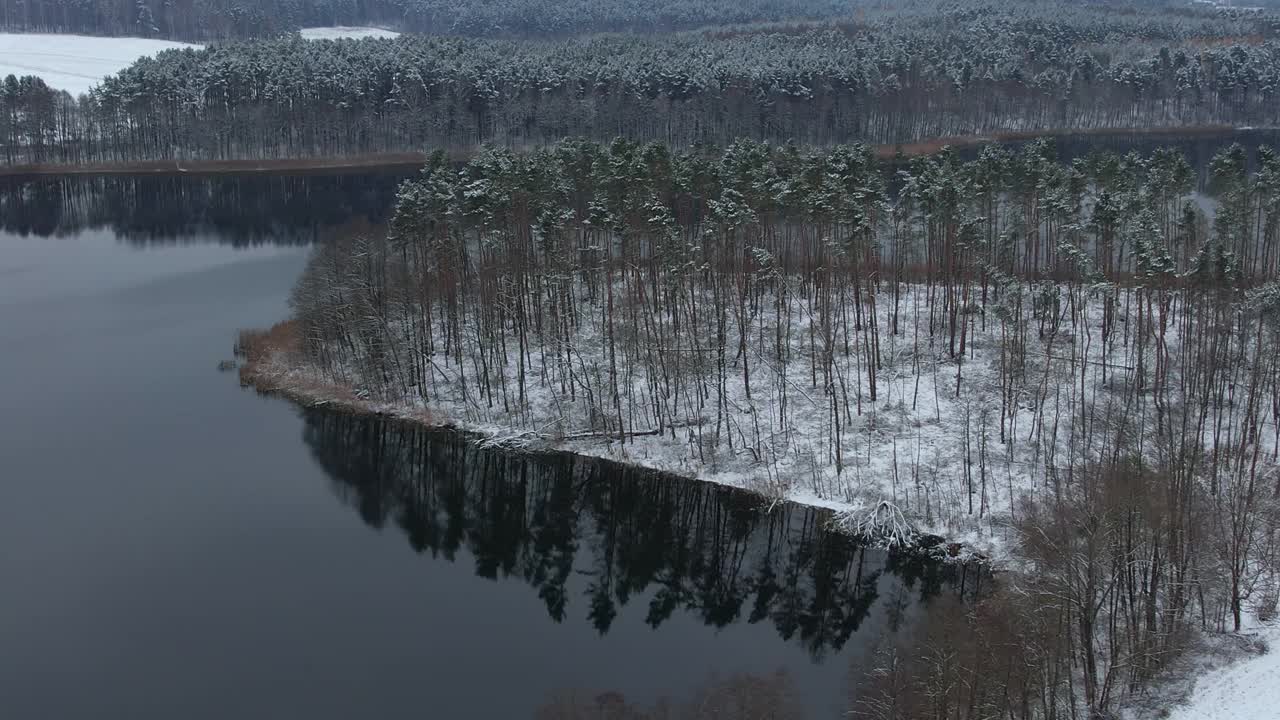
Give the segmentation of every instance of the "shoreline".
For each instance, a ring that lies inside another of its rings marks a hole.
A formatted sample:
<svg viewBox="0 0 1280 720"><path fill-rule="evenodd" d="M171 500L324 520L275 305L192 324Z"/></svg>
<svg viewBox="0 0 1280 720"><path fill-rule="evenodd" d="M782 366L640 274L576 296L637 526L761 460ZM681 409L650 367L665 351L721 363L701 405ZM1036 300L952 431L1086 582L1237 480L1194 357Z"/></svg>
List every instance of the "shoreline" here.
<svg viewBox="0 0 1280 720"><path fill-rule="evenodd" d="M203 176L261 174L313 174L358 173L373 170L413 169L425 164L429 157L427 152L400 152L396 153L374 153L346 156L306 157L262 159L179 159L86 163L27 163L0 167L0 178L28 178L56 176L175 176L192 175ZM877 158L889 161L898 156L917 157L934 154L947 147L963 148L994 144L1026 142L1042 138L1130 136L1145 137L1202 137L1271 129L1267 127L1238 127L1226 125L1101 128L1055 128L1036 130L1002 131L925 139L907 142L875 144L871 146ZM463 161L472 151L451 152L450 156Z"/></svg>
<svg viewBox="0 0 1280 720"><path fill-rule="evenodd" d="M233 352L240 361L237 370L240 385L263 395L278 397L303 407L385 419L411 424L424 430L454 433L483 448L522 454L564 454L650 472L684 482L707 482L757 497L766 511L780 504L791 504L830 512L830 529L858 537L869 544L890 551L924 556L939 562L973 563L994 571L1004 570L1007 558L999 557L991 546L981 547L932 528L921 528L917 520L900 514L886 519L891 523L900 518L911 525L910 539L888 537L880 534L863 532L855 526L857 518L880 513L883 505L855 507L847 503L772 496L755 488L721 481L709 476L684 474L607 454L585 452L552 439L524 431L506 436L459 424L454 420L435 416L428 411L373 401L360 397L349 388L305 376L305 370L289 363L285 357L296 348L297 339L293 320L285 320L266 330L242 330Z"/></svg>
<svg viewBox="0 0 1280 720"><path fill-rule="evenodd" d="M682 474L607 455L589 453L548 440L542 445L515 445L504 443L502 438L409 408L401 408L356 397L348 388L294 376L304 370L287 365L277 350L253 358L256 349L237 343L236 356L246 360L239 367L240 386L253 388L258 394L278 397L301 407L349 413L361 417L374 417L412 425L427 431L452 433L482 448L523 455L562 454L649 472L674 481L710 483L758 498L766 514L783 503L831 512L825 524L830 530L846 534L890 554L894 553L942 564L975 565L979 571L1024 577L1029 569L1020 563L1016 552L996 553L930 530L915 528L910 542L903 544L887 543L881 538L861 534L854 528L839 521L840 503L811 502L791 497L774 498L755 489L719 481L712 477ZM1239 679L1267 684L1280 672L1280 651L1265 642L1280 637L1280 624L1261 622L1241 630L1200 630L1199 643L1177 658L1176 664L1163 669L1156 686L1154 707L1130 699L1120 716L1139 718L1164 717L1176 720L1199 718L1206 707L1217 707ZM1260 637L1264 644L1250 652L1237 644L1242 638ZM249 333L265 338L294 322L290 319L268 330ZM1208 673L1187 686L1186 672Z"/></svg>

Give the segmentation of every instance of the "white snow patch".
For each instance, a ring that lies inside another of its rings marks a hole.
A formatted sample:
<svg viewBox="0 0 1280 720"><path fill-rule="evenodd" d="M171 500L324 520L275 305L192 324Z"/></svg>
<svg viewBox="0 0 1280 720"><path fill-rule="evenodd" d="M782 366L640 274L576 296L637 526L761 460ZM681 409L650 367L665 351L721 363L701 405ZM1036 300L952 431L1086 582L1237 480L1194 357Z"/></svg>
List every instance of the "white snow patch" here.
<svg viewBox="0 0 1280 720"><path fill-rule="evenodd" d="M349 39L376 38L391 38L398 37L400 33L380 28L370 27L356 27L339 26L335 27L324 27L304 28L299 31L303 39L316 40Z"/></svg>
<svg viewBox="0 0 1280 720"><path fill-rule="evenodd" d="M1257 720L1280 717L1280 622L1259 627L1256 637L1267 644L1268 652L1205 673L1197 679L1189 702L1172 710L1168 720Z"/></svg>
<svg viewBox="0 0 1280 720"><path fill-rule="evenodd" d="M200 46L185 43L132 37L98 37L57 34L22 34L0 33L0 78L12 74L18 76L34 75L42 78L50 87L66 91L74 95L86 93L104 78L118 72L143 57L151 56L163 50Z"/></svg>

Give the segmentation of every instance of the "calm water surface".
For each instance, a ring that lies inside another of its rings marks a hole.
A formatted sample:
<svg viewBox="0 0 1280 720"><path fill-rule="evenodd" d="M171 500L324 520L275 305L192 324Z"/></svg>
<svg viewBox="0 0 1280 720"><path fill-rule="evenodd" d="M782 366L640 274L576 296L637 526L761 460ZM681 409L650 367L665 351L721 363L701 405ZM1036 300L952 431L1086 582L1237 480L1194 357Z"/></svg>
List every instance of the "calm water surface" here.
<svg viewBox="0 0 1280 720"><path fill-rule="evenodd" d="M384 178L261 182L95 182L74 192L57 184L7 191L0 208L0 426L0 718L378 718L528 717L557 690L615 691L638 703L685 695L714 676L787 670L812 717L838 717L848 698L848 675L885 633L911 624L924 607L917 599L952 582L937 569L900 563L825 533L820 514L791 507L763 515L754 499L701 484L681 483L591 462L551 457L528 460L473 449L453 438L393 424L301 409L239 388L235 375L214 369L229 354L236 328L266 325L287 315L287 293L306 260L305 242L321 239L334 221L378 221L395 183Z"/></svg>

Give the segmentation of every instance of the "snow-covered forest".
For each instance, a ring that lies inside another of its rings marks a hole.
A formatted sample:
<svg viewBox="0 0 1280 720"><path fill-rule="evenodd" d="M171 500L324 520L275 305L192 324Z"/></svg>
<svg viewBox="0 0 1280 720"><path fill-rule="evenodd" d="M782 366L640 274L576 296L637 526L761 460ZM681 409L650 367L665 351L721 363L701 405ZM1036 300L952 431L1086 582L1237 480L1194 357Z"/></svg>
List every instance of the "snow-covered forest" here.
<svg viewBox="0 0 1280 720"><path fill-rule="evenodd" d="M66 32L114 35L152 36L201 41L237 38L268 38L307 27L374 25L407 32L480 37L544 37L604 32L661 32L719 25L840 18L880 11L882 4L865 0L651 0L641 3L623 0L393 0L0 0L0 29L27 32Z"/></svg>
<svg viewBox="0 0 1280 720"><path fill-rule="evenodd" d="M1064 128L1182 127L1208 124L1273 125L1279 121L1280 55L1276 17L1259 13L1117 11L1099 5L1072 9L1038 3L976 3L868 14L864 20L804 26L765 25L656 36L622 35L535 42L413 36L352 42L307 42L296 37L162 53L107 79L82 100L69 97L26 78L7 80L0 95L0 138L8 163L115 161L178 158L312 157L440 148L464 154L485 143L517 148L544 145L566 137L723 145L738 137L823 145L842 142L894 143L1005 130Z"/></svg>
<svg viewBox="0 0 1280 720"><path fill-rule="evenodd" d="M931 0L908 0L891 4L869 0L651 0L641 3L625 0L389 0L0 0L0 29L24 32L63 32L169 38L201 41L237 38L268 38L307 27L372 25L405 32L478 37L551 37L606 32L654 33L750 23L812 21L915 12L933 12L950 4ZM1095 3L1096 7L1159 9L1176 13L1213 12L1214 8L1176 0L1129 0ZM1057 3L1020 0L1020 4L1054 8ZM1276 6L1274 0L1249 0L1248 6Z"/></svg>
<svg viewBox="0 0 1280 720"><path fill-rule="evenodd" d="M1208 198L1192 194L1193 169L1173 151L1148 156L1100 154L1064 165L1043 142L1015 154L993 148L967 163L948 152L916 161L886 182L880 164L864 145L817 151L738 141L719 154L671 151L661 144L566 142L531 153L485 150L459 170L439 154L418 179L403 186L389 231L358 233L319 248L293 294L294 320L245 343L256 349L253 380L476 430L505 445L565 447L839 509L852 528L892 507L910 524L995 550L1012 540L1029 568L1022 631L1058 644L1035 660L1045 694L1014 717L1056 717L1050 706L1080 701L1099 713L1146 685L1194 628L1238 628L1259 604L1275 606L1280 440L1280 315L1280 156L1264 147L1253 171L1240 147L1223 152L1211 164Z"/></svg>

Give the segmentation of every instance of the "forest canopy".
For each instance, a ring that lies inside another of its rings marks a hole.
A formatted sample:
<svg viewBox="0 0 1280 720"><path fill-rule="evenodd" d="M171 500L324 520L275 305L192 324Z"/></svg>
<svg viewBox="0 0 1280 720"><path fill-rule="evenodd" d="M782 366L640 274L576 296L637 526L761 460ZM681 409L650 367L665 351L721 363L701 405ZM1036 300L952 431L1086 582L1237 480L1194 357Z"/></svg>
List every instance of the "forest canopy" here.
<svg viewBox="0 0 1280 720"><path fill-rule="evenodd" d="M241 38L268 38L312 26L373 25L413 33L498 38L558 37L605 32L658 33L719 26L806 21L871 19L916 14L938 16L944 11L980 3L929 0L689 0L515 0L0 0L0 29L25 32L57 32L154 37L202 41ZM1123 0L1083 4L1090 12L1122 14L1157 11L1171 16L1230 16L1250 13L1171 0ZM1038 0L1016 0L1002 5L1023 7L1022 12L1049 14L1062 10L1060 4ZM1252 4L1275 5L1274 0L1261 0Z"/></svg>

